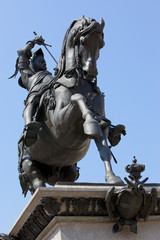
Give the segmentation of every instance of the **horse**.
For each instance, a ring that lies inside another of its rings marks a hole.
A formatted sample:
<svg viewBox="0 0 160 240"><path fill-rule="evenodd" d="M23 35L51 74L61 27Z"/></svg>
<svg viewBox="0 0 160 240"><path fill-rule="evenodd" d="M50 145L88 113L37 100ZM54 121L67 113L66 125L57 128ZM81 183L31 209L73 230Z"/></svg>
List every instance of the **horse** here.
<svg viewBox="0 0 160 240"><path fill-rule="evenodd" d="M104 108L104 95L97 86L97 76L98 72L96 63L99 57L100 50L104 45L104 38L103 29L105 24L103 18L98 22L91 18L83 17L73 21L66 33L64 39L61 54L55 72L54 80L50 88L41 97L39 110L36 117L41 124L38 134L37 141L30 147L25 146L23 141L19 143L19 176L24 196L29 189L33 193L39 187L44 187L47 183L53 186L58 181L69 182L73 182L79 178L79 169L76 163L81 160L86 154L89 148L91 139L94 140L101 158L104 163L106 172L105 179L107 183L119 184L123 181L113 173L111 162L111 157L112 153L108 144L108 139L112 147L118 144L121 138L121 134L125 135L125 127L122 125L112 126L111 121L105 117Z"/></svg>

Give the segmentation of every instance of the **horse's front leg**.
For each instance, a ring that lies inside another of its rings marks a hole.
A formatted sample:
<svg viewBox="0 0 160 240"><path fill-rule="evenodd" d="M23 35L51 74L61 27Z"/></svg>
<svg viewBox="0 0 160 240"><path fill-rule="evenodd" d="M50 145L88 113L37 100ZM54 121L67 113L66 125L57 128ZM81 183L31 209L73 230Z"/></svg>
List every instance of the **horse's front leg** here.
<svg viewBox="0 0 160 240"><path fill-rule="evenodd" d="M75 94L71 95L71 93L68 89L60 88L61 91L57 91L56 98L56 107L54 113L55 114L50 114L50 119L53 124L54 122L54 127L60 132L66 133L70 128L72 128L74 123L76 122L78 118L80 118L84 120L83 125L84 133L92 138L103 135L102 134L102 132L98 122L95 119L91 110L89 110L87 104L86 106L86 101L85 97L81 94Z"/></svg>
<svg viewBox="0 0 160 240"><path fill-rule="evenodd" d="M95 119L93 113L88 107L86 103L86 101L85 97L81 94L78 93L71 96L71 103L77 105L81 113L82 117L84 121L83 125L84 133L90 137L90 138L94 138L100 136L102 136L102 132L99 124Z"/></svg>
<svg viewBox="0 0 160 240"><path fill-rule="evenodd" d="M80 116L79 112L77 108L74 104L70 102L65 106L64 107L61 101L60 104L56 106L55 111L54 109L54 114L53 114L50 112L49 116L52 123L55 129L57 129L57 132L61 133L65 133L69 131L75 124L76 121Z"/></svg>
<svg viewBox="0 0 160 240"><path fill-rule="evenodd" d="M55 90L56 106L54 110L55 111L48 111L48 116L53 128L53 132L54 131L56 130L55 134L59 135L61 133L65 133L69 131L75 124L75 122L79 115L79 111L75 104L72 103L70 99L71 99L72 93L70 90L62 86L60 86Z"/></svg>
<svg viewBox="0 0 160 240"><path fill-rule="evenodd" d="M107 183L116 184L122 184L123 182L120 177L114 175L111 164L111 152L109 147L107 141L109 130L109 128L107 128L102 130L103 134L101 137L99 137L95 138L95 142L96 144L102 160L104 162L106 174L105 179Z"/></svg>

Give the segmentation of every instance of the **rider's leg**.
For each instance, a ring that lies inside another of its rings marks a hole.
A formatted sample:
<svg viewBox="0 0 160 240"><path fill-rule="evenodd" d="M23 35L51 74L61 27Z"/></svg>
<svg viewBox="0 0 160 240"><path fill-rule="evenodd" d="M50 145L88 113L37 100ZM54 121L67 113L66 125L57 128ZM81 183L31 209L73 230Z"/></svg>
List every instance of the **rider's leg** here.
<svg viewBox="0 0 160 240"><path fill-rule="evenodd" d="M98 122L95 119L91 110L89 110L88 106L86 104L86 100L84 96L80 94L75 94L71 96L71 101L72 103L76 103L79 107L82 113L82 118L85 120L83 125L85 134L86 134L93 138L98 136L102 136L102 132Z"/></svg>
<svg viewBox="0 0 160 240"><path fill-rule="evenodd" d="M24 172L25 172L29 179L32 184L32 185L35 190L39 187L45 187L45 183L44 183L42 175L37 165L39 165L35 162L30 160L31 159L27 159L22 162L22 168Z"/></svg>
<svg viewBox="0 0 160 240"><path fill-rule="evenodd" d="M23 115L25 123L27 126L29 123L34 121L33 118L36 112L37 107L39 103L39 97L35 97L34 95L31 95L28 99L27 101L26 108L25 107Z"/></svg>
<svg viewBox="0 0 160 240"><path fill-rule="evenodd" d="M28 147L35 143L37 139L37 135L38 131L41 126L41 124L39 122L35 121L33 121L33 117L34 117L36 111L36 107L38 100L37 98L33 98L35 99L30 99L30 100L27 105L24 111L23 115L25 123L24 134L24 141L26 145Z"/></svg>
<svg viewBox="0 0 160 240"><path fill-rule="evenodd" d="M27 125L31 122L32 122L34 114L35 114L35 107L33 103L28 103L28 104L25 109L23 115L25 123L25 125Z"/></svg>

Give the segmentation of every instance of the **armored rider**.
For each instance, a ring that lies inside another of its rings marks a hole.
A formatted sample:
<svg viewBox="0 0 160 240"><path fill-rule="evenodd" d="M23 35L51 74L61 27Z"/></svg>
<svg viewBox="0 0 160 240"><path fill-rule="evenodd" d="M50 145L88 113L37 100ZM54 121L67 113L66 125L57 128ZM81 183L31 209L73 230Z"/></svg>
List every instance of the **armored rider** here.
<svg viewBox="0 0 160 240"><path fill-rule="evenodd" d="M19 142L23 140L26 146L28 147L32 145L36 142L37 138L37 133L41 126L40 122L37 121L36 116L36 111L39 105L40 98L44 92L48 89L53 81L53 77L51 73L47 71L46 63L43 52L41 48L33 52L31 50L36 44L40 45L44 45L44 38L36 36L33 40L27 42L24 48L17 51L18 55L17 66L17 72L20 71L21 75L18 82L20 86L28 90L28 95L25 101L25 108L23 114L25 125L24 129L23 134ZM15 73L12 77L16 75Z"/></svg>

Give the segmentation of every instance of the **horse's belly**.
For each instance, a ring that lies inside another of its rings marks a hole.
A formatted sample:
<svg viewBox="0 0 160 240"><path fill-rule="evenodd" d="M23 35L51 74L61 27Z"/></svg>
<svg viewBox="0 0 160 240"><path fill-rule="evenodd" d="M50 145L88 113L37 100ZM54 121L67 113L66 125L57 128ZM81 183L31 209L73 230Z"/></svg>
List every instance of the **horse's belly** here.
<svg viewBox="0 0 160 240"><path fill-rule="evenodd" d="M71 148L62 146L61 145L56 143L53 139L48 138L44 138L44 135L42 139L41 136L34 145L29 148L28 147L28 152L31 157L35 160L41 163L56 167L59 166L65 166L72 165L76 163L82 159L86 154L88 150L90 143L90 139L86 139L82 142L78 144L79 146L72 144L71 143L72 147Z"/></svg>

